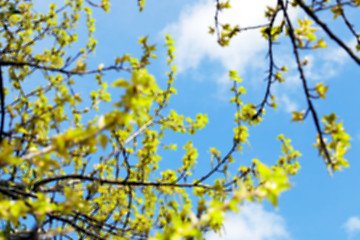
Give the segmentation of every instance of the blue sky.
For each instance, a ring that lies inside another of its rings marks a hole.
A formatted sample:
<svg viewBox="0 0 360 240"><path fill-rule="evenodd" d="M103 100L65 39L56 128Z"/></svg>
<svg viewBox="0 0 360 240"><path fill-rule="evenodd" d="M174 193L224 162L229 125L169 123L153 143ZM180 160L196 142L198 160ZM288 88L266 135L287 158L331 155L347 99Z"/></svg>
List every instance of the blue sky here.
<svg viewBox="0 0 360 240"><path fill-rule="evenodd" d="M280 197L279 207L275 209L266 202L262 205L252 204L245 204L241 213L228 215L225 224L226 234L220 239L235 240L265 240L292 239L296 240L329 239L360 239L360 196L359 191L360 179L359 168L360 144L359 107L360 97L358 93L360 72L358 67L350 61L346 55L332 43L328 41L329 48L320 51L303 53L303 57L307 56L311 63L306 68L309 84L314 85L319 81L330 85L327 100L316 100L316 107L320 115L336 112L344 122L344 126L352 137L352 146L347 156L351 167L335 174L331 179L328 175L322 159L319 158L316 149L312 148L316 134L314 125L310 117L303 123L291 123L291 111L305 109L306 105L299 79L295 71L290 71L286 76L288 80L284 85L275 85L273 91L278 97L278 110L268 109L264 120L260 126L250 129L250 140L251 144L237 160L239 164L249 162L253 157L269 164L274 163L280 154L280 145L276 137L280 133L291 138L295 149L299 150L302 154L300 161L302 167L297 176L292 179L293 188ZM169 108L174 109L185 115L193 116L197 113L208 113L209 125L192 138L199 151L199 164L207 164L209 148L215 146L225 152L231 144L233 123L233 106L229 103L230 95L229 88L231 84L227 77L228 70L237 70L243 79L248 92L245 100L258 104L264 95L267 62L266 55L266 43L257 31L247 32L238 36L227 49L217 46L215 37L207 34L208 26L213 24L214 10L213 0L148 0L143 12L139 14L135 1L113 0L110 14L106 14L99 10L95 10L96 24L96 38L99 42L96 53L93 58L94 63L112 63L114 57L126 53L139 54L139 46L136 42L139 37L148 35L151 42L158 44L158 57L149 68L160 83L165 82L167 70L163 46L165 33L171 33L176 43L177 51L178 78L175 85L179 93L171 99ZM276 2L263 0L251 1L234 1L234 9L221 19L236 23L242 26L255 25L264 22L263 16L264 6ZM279 65L286 64L293 69L294 64L287 40L281 39L283 44L275 48L277 56L276 60ZM336 31L342 35L347 42L352 42L337 24ZM291 14L293 19L303 14L294 10ZM219 236L209 234L208 239L219 239ZM108 75L109 81L115 80L116 76ZM188 137L179 137L180 142Z"/></svg>

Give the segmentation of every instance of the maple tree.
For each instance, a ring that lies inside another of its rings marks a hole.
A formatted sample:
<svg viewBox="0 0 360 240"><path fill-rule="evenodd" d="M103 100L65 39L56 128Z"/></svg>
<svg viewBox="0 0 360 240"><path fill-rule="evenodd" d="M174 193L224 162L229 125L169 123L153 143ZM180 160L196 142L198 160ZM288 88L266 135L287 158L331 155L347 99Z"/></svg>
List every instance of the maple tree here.
<svg viewBox="0 0 360 240"><path fill-rule="evenodd" d="M266 106L275 107L275 96L271 94L272 83L286 81L282 74L288 67L277 67L273 55L273 47L280 37L290 40L308 107L304 112L293 112L293 121L304 121L307 116L311 115L318 134L315 144L330 173L349 165L344 157L349 146L349 136L333 112L320 118L314 106L315 99L326 97L327 86L321 83L312 87L307 83L301 51L326 47L325 39L317 39L317 31L323 31L342 48L356 63L360 63L355 51L330 29L317 14L329 10L335 18L341 18L357 41L356 50L360 50L360 37L346 15L346 9L360 6L359 0L341 1L326 1L278 0L276 6L269 6L265 14L268 20L266 25L243 28L220 22L218 13L231 7L231 2L217 0L214 5L215 25L210 28L210 33L217 34L219 44L225 46L238 34L248 29L257 30L268 40L269 71L264 99L258 104L242 102L242 97L246 92L236 71L231 69L228 76L233 82L231 102L234 106L234 126L233 143L224 155L213 146L210 150L212 163L207 173L200 175L197 171L197 149L190 140L182 147L185 154L179 157L182 166L162 170L159 166L162 151L177 151L177 144L164 141L164 136L174 133L195 134L207 124L207 114L198 114L193 118L185 117L173 110L167 110L169 99L176 91L173 86L176 75L174 40L166 34L166 41L168 64L167 85L163 90L146 68L155 56L155 46L144 36L138 40L144 53L137 58L128 54L115 57L113 64L90 68L87 63L88 55L95 51L97 42L93 35L95 28L95 21L92 15L93 8L101 8L106 12L110 10L110 1L102 0L99 4L89 0L66 0L61 6L51 3L47 12L36 12L32 0L0 1L1 54L0 59L0 145L0 204L1 238L9 239L202 239L205 232L212 231L220 232L226 211L237 211L243 200L256 201L267 199L276 206L280 192L290 188L289 177L296 174L300 166L297 160L301 154L295 151L286 137L279 135L282 156L270 167L255 158L249 166L239 164L234 154L241 150L248 137L249 127L261 123ZM81 18L85 18L88 31L88 40L82 49L72 47L79 37L76 31ZM80 84L76 84L79 78L96 81L98 87L87 96L79 95ZM297 23L292 21L288 14L290 8L301 8L306 16ZM128 77L109 82L105 75L109 72L125 72ZM114 107L107 112L102 112L98 105L107 103ZM237 168L237 173L229 177L229 166ZM145 1L138 0L140 11L145 7ZM110 93L112 89L118 89L116 97ZM29 83L41 78L40 84Z"/></svg>

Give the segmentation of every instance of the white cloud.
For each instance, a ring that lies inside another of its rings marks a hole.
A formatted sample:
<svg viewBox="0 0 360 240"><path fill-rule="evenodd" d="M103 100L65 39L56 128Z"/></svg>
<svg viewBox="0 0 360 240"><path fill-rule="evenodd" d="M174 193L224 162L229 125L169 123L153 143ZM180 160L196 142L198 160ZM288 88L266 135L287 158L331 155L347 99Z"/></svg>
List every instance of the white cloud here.
<svg viewBox="0 0 360 240"><path fill-rule="evenodd" d="M267 43L261 36L259 30L247 31L241 33L232 40L229 47L222 48L217 43L216 36L208 34L208 27L214 25L214 19L215 9L213 0L201 0L196 3L185 8L180 15L179 19L176 23L168 24L162 32L172 34L175 39L177 51L176 52L176 60L180 72L193 68L197 68L204 59L215 61L219 61L222 66L227 70L236 69L242 74L249 65L255 65L264 61L258 61L265 59L265 53L260 53L266 49ZM226 10L219 16L222 23L240 24L240 27L252 26L266 23L264 12L266 5L274 5L275 0L259 0L255 1L232 1L232 9Z"/></svg>
<svg viewBox="0 0 360 240"><path fill-rule="evenodd" d="M334 77L340 73L342 68L347 61L348 57L344 50L339 47L334 48L326 49L326 51L311 55L306 56L309 60L309 65L305 67L305 73L308 78L312 80L319 81L323 81L330 78Z"/></svg>
<svg viewBox="0 0 360 240"><path fill-rule="evenodd" d="M279 99L279 107L280 109L284 109L285 111L290 113L298 110L298 105L295 101L291 99L286 95L282 95Z"/></svg>
<svg viewBox="0 0 360 240"><path fill-rule="evenodd" d="M266 69L267 61L265 57L267 49L267 41L261 37L259 30L246 31L242 32L232 39L229 46L224 48L219 46L216 40L216 36L208 34L208 27L214 25L215 3L213 0L198 0L193 4L189 5L183 9L178 20L174 23L170 23L162 30L162 34L167 33L172 34L175 39L176 49L176 57L175 61L178 66L178 72L180 73L190 69L195 69L205 60L218 64L226 70L235 69L239 71L240 76L244 74L246 70L262 69L261 72ZM220 14L220 22L235 25L239 23L240 27L254 26L266 23L267 21L264 16L264 11L267 5L275 5L277 0L259 0L255 1L231 1L232 8ZM313 55L309 56L310 60L309 65L305 67L305 71L308 78L317 81L331 78L337 75L342 66L346 63L347 55L343 50L338 47L332 47L321 52L315 52ZM279 50L280 58L276 60L278 65L289 64L288 60L292 59L292 52L288 48ZM290 15L293 20L301 15L297 10L291 10ZM297 73L295 77L290 75L288 79L295 79L298 81L291 81L298 87L300 83ZM228 81L218 80L218 84L226 83ZM288 66L292 69L296 69L296 66ZM353 42L349 41L348 44L353 45ZM290 65L295 64L292 60Z"/></svg>
<svg viewBox="0 0 360 240"><path fill-rule="evenodd" d="M357 217L351 217L344 223L343 227L344 227L349 239L353 238L356 234L360 233L360 219Z"/></svg>
<svg viewBox="0 0 360 240"><path fill-rule="evenodd" d="M262 205L258 204L251 203L247 203L241 208L241 212L237 214L228 214L224 224L224 232L221 237L218 234L212 233L205 237L208 240L277 240L284 240L291 239L289 234L286 229L284 219L276 213L268 212L263 209Z"/></svg>
<svg viewBox="0 0 360 240"><path fill-rule="evenodd" d="M306 55L303 59L307 58L308 64L304 68L306 78L312 81L318 82L321 81L325 81L337 76L340 74L343 67L350 59L346 52L342 48L335 44L331 44L328 48L315 51L310 54ZM290 79L290 85L287 86L291 88L295 86L296 88L300 86L301 82L297 71L295 71L293 75L292 75L287 78L288 83ZM297 69L297 66L293 59L292 54L283 56L285 60L281 61L281 65L287 64L289 69ZM356 43L353 39L346 42L346 45L352 47L350 48L355 48ZM330 39L327 41L331 43Z"/></svg>
<svg viewBox="0 0 360 240"><path fill-rule="evenodd" d="M266 57L267 51L267 41L263 39L258 30L243 31L232 39L229 46L224 48L219 46L216 40L216 35L208 34L208 27L214 25L215 0L197 0L183 8L177 21L166 25L161 34L169 33L175 38L176 54L175 63L178 67L178 73L189 71L197 76L192 79L214 79L218 87L215 95L222 99L228 99L226 93L231 83L225 71L234 69L238 71L239 75L253 83L256 88L263 90L262 81L266 75L268 61ZM296 111L301 104L297 100L302 93L299 89L302 85L293 56L286 41L283 41L281 45L274 48L276 65L280 66L287 65L291 71L286 76L287 81L281 87L273 86L272 93L278 93L279 107L284 106L286 112ZM305 68L307 78L315 82L326 80L337 75L346 62L347 57L343 50L336 47L332 47L323 51L316 51L307 57L311 60ZM275 5L277 0L257 0L255 1L231 1L233 9L227 10L220 14L220 22L234 25L238 24L242 27L253 26L266 23L267 21L264 16L264 11L267 5ZM212 69L197 72L197 68L204 63L211 63ZM294 20L302 14L296 10L292 10L290 16Z"/></svg>

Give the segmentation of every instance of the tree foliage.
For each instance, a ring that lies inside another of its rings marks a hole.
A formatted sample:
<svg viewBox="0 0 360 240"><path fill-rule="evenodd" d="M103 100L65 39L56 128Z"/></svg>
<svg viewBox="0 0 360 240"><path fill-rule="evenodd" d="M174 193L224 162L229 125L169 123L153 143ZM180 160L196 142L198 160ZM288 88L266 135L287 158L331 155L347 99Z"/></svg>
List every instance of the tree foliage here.
<svg viewBox="0 0 360 240"><path fill-rule="evenodd" d="M356 50L360 50L360 38L345 10L359 7L360 1L295 0L291 1L278 0L275 6L269 6L265 12L268 22L261 26L251 26L243 28L220 22L219 13L231 7L231 2L216 0L214 7L215 23L209 32L217 34L219 45L226 46L237 35L246 30L258 30L268 42L268 54L269 66L264 98L259 103L245 103L242 99L246 91L242 85L242 80L235 70L229 70L229 78L233 81L231 102L234 107L234 135L228 151L224 153L209 145L211 164L207 172L199 175L197 163L198 152L191 140L178 149L176 144L163 137L177 133L193 135L209 122L205 113L190 118L168 108L169 99L176 91L173 86L176 76L174 40L169 35L165 35L168 61L167 84L162 89L148 69L151 59L156 57L154 45L145 36L138 39L143 53L138 57L127 54L115 57L113 64L93 67L88 64L88 56L95 51L97 42L94 37L95 23L92 13L94 8L101 8L106 12L110 10L110 1L68 0L58 5L51 3L45 12L36 11L36 1L26 0L0 1L0 50L0 113L0 202L1 238L6 239L120 239L201 239L206 231L220 232L226 211L236 211L243 201L259 201L266 198L276 206L281 192L290 188L290 176L295 175L300 167L297 160L301 154L293 149L288 138L278 135L281 157L270 167L255 158L250 165L242 165L234 154L240 152L248 140L249 128L261 122L267 106L276 107L275 97L271 92L273 83L286 81L282 74L288 70L287 66L277 67L274 56L274 45L289 40L303 89L308 109L293 113L293 122L304 121L310 114L317 132L314 146L318 149L330 173L349 165L344 157L349 147L349 137L334 112L320 118L313 101L325 99L328 86L322 83L310 87L306 77L302 52L326 47L326 41L316 35L321 31L342 48L359 65L360 60L356 52L341 39L319 16L321 12L329 12L337 19L341 18L357 42ZM161 157L165 151L178 151L181 164L168 169L159 167L159 161L170 161ZM98 87L87 96L81 95L79 79L96 82ZM78 49L78 31L84 18L87 28L87 42ZM295 22L288 16L291 8L301 9L305 16ZM119 78L114 81L106 76L112 72L119 73ZM100 110L100 104L112 105L107 112ZM145 8L145 1L138 0L139 10ZM230 176L229 167L237 169L237 173Z"/></svg>

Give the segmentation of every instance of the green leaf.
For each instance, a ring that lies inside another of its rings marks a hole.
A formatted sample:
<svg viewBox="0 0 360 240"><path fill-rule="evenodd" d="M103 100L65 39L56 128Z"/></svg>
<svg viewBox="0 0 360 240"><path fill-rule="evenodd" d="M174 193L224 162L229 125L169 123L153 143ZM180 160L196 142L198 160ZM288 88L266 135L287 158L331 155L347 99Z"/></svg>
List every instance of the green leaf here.
<svg viewBox="0 0 360 240"><path fill-rule="evenodd" d="M328 86L326 86L322 83L318 83L317 85L316 83L315 90L319 96L323 99L327 98L326 97L326 94L328 90Z"/></svg>
<svg viewBox="0 0 360 240"><path fill-rule="evenodd" d="M291 121L296 122L302 122L304 119L304 115L305 111L299 112L296 111L292 112L293 117Z"/></svg>
<svg viewBox="0 0 360 240"><path fill-rule="evenodd" d="M128 81L124 79L118 79L116 80L112 83L113 88L114 87L117 87L128 88L130 85Z"/></svg>

